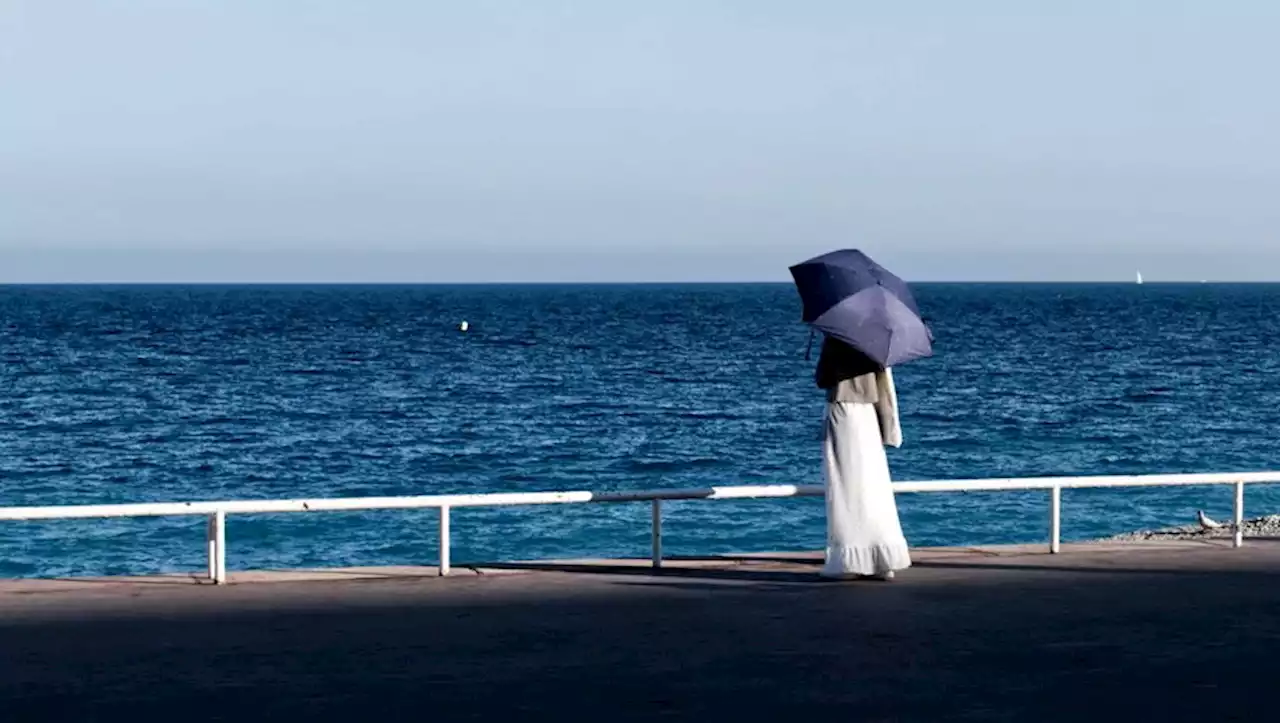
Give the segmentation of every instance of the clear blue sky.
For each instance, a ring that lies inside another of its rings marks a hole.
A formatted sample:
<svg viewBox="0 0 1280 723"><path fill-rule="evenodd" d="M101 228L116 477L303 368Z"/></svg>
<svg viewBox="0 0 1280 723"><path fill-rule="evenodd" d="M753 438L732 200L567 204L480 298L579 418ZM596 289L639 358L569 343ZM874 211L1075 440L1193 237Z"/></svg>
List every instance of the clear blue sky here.
<svg viewBox="0 0 1280 723"><path fill-rule="evenodd" d="M1152 279L1280 279L1280 100L1274 76L1280 65L1280 4L1262 0L914 1L653 0L642 2L331 0L0 0L0 280L785 280L787 264L834 247L859 246L911 279L1129 279L1139 267Z"/></svg>

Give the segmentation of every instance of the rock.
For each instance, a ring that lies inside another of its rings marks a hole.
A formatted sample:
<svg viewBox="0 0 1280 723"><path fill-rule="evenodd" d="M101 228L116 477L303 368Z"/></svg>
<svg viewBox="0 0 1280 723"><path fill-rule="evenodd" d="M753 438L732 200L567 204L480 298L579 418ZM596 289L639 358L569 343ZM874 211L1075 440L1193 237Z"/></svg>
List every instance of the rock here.
<svg viewBox="0 0 1280 723"><path fill-rule="evenodd" d="M1157 530L1138 531L1115 536L1109 541L1168 540L1187 540L1231 538L1235 532L1235 525L1218 523L1206 517L1200 519L1203 513L1198 513L1198 524ZM1269 515L1245 520L1240 527L1244 537L1273 536L1280 534L1280 515ZM1203 523L1212 523L1212 527Z"/></svg>

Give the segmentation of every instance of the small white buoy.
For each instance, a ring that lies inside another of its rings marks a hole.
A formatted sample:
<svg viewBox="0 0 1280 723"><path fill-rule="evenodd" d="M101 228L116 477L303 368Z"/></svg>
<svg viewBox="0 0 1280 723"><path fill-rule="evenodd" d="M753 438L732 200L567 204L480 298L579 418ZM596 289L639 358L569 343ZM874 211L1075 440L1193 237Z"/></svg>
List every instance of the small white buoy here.
<svg viewBox="0 0 1280 723"><path fill-rule="evenodd" d="M467 332L469 329L469 325L468 321L464 320L459 324L458 330L462 332Z"/></svg>

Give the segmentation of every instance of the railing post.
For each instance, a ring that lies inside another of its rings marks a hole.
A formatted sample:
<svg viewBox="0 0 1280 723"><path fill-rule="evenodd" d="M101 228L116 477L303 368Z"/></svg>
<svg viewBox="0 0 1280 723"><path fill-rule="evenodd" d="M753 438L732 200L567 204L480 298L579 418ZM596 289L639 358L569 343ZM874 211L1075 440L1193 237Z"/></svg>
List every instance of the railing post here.
<svg viewBox="0 0 1280 723"><path fill-rule="evenodd" d="M439 576L448 576L451 570L450 507L443 504L439 509L439 563L438 572Z"/></svg>
<svg viewBox="0 0 1280 723"><path fill-rule="evenodd" d="M1234 528L1233 547L1238 548L1243 546L1244 491L1245 486L1243 482L1235 482L1235 489L1234 512Z"/></svg>
<svg viewBox="0 0 1280 723"><path fill-rule="evenodd" d="M206 522L207 562L207 578L210 582L217 583L217 555L218 543L216 529L215 515L208 515Z"/></svg>
<svg viewBox="0 0 1280 723"><path fill-rule="evenodd" d="M656 570L662 567L662 560L663 556L662 545L662 502L659 498L652 500L651 554L652 566Z"/></svg>
<svg viewBox="0 0 1280 723"><path fill-rule="evenodd" d="M1062 488L1058 486L1051 487L1050 502L1050 554L1058 554L1060 551L1061 525L1061 498Z"/></svg>
<svg viewBox="0 0 1280 723"><path fill-rule="evenodd" d="M226 584L226 546L225 523L225 512L217 511L208 517L207 528L208 579L215 584Z"/></svg>

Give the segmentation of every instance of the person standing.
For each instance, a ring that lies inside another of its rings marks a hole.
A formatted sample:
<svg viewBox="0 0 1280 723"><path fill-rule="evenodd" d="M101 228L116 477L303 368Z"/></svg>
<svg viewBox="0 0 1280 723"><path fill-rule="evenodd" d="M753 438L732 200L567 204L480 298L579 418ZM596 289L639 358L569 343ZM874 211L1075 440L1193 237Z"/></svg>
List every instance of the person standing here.
<svg viewBox="0 0 1280 723"><path fill-rule="evenodd" d="M891 368L933 355L933 334L924 321L909 285L857 249L838 249L789 267L803 306L801 319L811 327L811 334L823 333L824 342L816 373L817 386L827 391L828 399L824 440L824 463L827 515L827 546L823 576L833 578L874 576L886 580L912 563L900 525L884 447L901 445L896 396Z"/></svg>
<svg viewBox="0 0 1280 723"><path fill-rule="evenodd" d="M883 367L855 348L830 336L824 340L815 375L816 384L827 393L824 439L824 473L826 489L827 541L822 577L832 579L892 579L895 572L911 566L909 549L899 521L885 446L899 447L902 441L892 369Z"/></svg>

